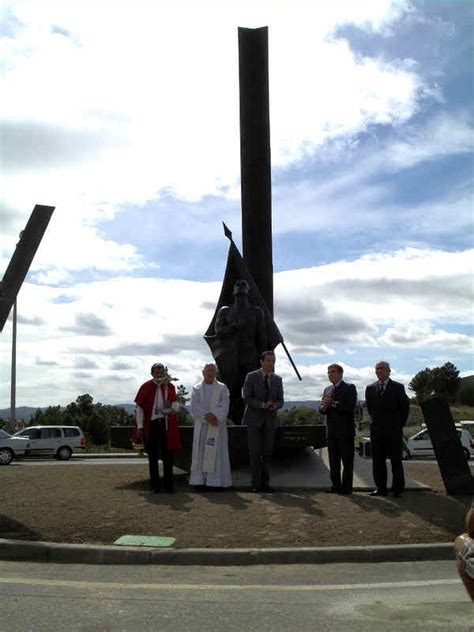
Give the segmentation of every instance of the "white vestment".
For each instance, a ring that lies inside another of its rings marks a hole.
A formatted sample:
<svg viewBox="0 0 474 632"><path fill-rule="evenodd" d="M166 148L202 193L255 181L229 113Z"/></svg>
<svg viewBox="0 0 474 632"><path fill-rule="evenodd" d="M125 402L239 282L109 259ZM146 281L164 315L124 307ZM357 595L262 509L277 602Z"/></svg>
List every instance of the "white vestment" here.
<svg viewBox="0 0 474 632"><path fill-rule="evenodd" d="M191 472L189 481L190 485L206 485L214 487L230 487L232 482L228 446L228 435L226 421L229 409L229 395L227 387L216 380L210 385L203 381L193 387L191 399L191 412L194 422L194 427ZM213 413L218 419L218 426L214 427L206 421L204 415L209 412Z"/></svg>

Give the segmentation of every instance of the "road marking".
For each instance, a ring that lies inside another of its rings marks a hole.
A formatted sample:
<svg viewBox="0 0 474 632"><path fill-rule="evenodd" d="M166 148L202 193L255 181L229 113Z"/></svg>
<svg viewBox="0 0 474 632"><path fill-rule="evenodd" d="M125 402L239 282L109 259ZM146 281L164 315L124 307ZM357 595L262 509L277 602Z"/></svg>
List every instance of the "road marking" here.
<svg viewBox="0 0 474 632"><path fill-rule="evenodd" d="M165 591L169 590L196 591L235 591L258 590L268 592L296 592L300 591L313 592L344 590L370 590L384 588L398 588L454 585L461 584L461 579L418 580L393 582L383 582L348 584L309 585L292 585L232 584L225 585L205 584L180 584L142 583L102 582L68 580L34 579L19 577L11 577L9 578L0 578L0 584L14 584L44 586L55 586L90 589L127 589Z"/></svg>

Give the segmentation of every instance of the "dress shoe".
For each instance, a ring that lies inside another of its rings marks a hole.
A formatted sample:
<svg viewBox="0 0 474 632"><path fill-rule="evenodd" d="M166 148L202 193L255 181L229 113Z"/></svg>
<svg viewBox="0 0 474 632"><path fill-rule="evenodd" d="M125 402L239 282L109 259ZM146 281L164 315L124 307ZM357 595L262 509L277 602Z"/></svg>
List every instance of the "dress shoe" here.
<svg viewBox="0 0 474 632"><path fill-rule="evenodd" d="M274 493L274 489L270 486L267 484L263 485L262 484L261 491L264 493Z"/></svg>
<svg viewBox="0 0 474 632"><path fill-rule="evenodd" d="M340 493L340 490L333 488L331 488L323 491L326 493L329 494L336 494Z"/></svg>
<svg viewBox="0 0 474 632"><path fill-rule="evenodd" d="M351 495L352 493L352 491L346 490L341 490L337 493L340 495Z"/></svg>
<svg viewBox="0 0 474 632"><path fill-rule="evenodd" d="M400 492L393 492L393 497L396 498L400 498L402 497L402 493Z"/></svg>
<svg viewBox="0 0 474 632"><path fill-rule="evenodd" d="M164 492L168 494L174 494L175 492L175 490L173 486L166 486L168 487L164 487Z"/></svg>
<svg viewBox="0 0 474 632"><path fill-rule="evenodd" d="M260 487L256 486L252 486L251 488L251 492L254 493L259 493L261 491Z"/></svg>
<svg viewBox="0 0 474 632"><path fill-rule="evenodd" d="M374 497L385 497L387 496L387 492L382 492L378 490L375 490L371 492L370 491L369 496Z"/></svg>

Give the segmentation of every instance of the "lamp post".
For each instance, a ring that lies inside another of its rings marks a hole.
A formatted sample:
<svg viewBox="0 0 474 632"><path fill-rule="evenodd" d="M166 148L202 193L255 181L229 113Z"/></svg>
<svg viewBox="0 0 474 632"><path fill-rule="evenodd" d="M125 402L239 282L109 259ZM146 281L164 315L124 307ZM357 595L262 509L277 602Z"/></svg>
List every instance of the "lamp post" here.
<svg viewBox="0 0 474 632"><path fill-rule="evenodd" d="M16 429L16 348L17 326L17 300L16 297L13 306L12 323L13 321L12 336L12 344L11 367L11 388L10 411L10 426L13 433Z"/></svg>

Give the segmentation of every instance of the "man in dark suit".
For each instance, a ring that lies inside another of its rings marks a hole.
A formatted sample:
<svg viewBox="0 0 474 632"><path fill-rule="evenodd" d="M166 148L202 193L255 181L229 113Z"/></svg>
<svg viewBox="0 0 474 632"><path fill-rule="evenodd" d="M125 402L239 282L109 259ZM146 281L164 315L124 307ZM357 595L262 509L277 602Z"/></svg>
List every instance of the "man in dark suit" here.
<svg viewBox="0 0 474 632"><path fill-rule="evenodd" d="M332 488L327 492L348 495L352 493L353 481L354 448L355 426L354 413L357 402L357 394L355 386L343 381L343 368L337 364L331 364L328 368L328 377L331 385L325 388L319 409L320 413L326 415L327 421L327 440ZM343 470L341 479L341 462Z"/></svg>
<svg viewBox="0 0 474 632"><path fill-rule="evenodd" d="M270 463L273 450L277 419L277 410L283 406L283 386L281 377L274 373L275 355L273 351L264 351L260 358L261 369L247 373L243 387L243 398L246 406L243 418L243 424L247 425L248 431L248 443L253 492L263 491L269 493L274 492L270 485Z"/></svg>
<svg viewBox="0 0 474 632"><path fill-rule="evenodd" d="M395 497L400 497L405 489L405 483L402 459L402 430L408 418L409 408L409 402L403 384L394 381L389 378L391 370L388 362L383 361L376 363L375 370L377 381L367 387L365 394L367 409L371 419L370 433L371 439L373 475L376 490L370 492L370 496L387 496L387 472L386 459L390 457L392 472L392 492Z"/></svg>

